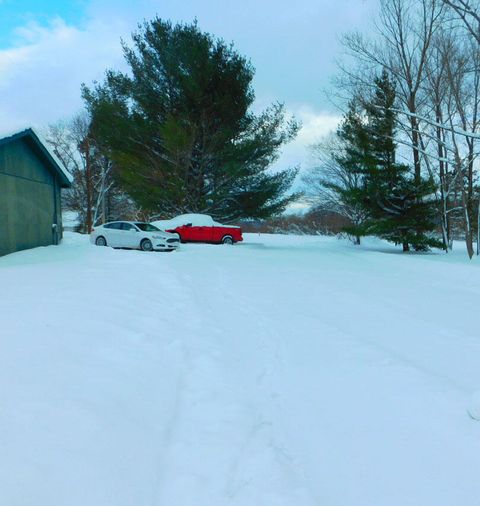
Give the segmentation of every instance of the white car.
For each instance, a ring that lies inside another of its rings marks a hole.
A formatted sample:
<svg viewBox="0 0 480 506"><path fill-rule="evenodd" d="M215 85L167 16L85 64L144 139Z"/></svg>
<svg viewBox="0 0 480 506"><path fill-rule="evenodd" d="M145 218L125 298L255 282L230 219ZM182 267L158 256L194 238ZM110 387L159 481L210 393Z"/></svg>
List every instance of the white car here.
<svg viewBox="0 0 480 506"><path fill-rule="evenodd" d="M116 248L123 248L140 249L144 251L172 251L178 249L180 244L180 240L178 234L166 232L149 223L144 222L122 221L114 221L94 228L90 235L90 242L98 246L110 246Z"/></svg>

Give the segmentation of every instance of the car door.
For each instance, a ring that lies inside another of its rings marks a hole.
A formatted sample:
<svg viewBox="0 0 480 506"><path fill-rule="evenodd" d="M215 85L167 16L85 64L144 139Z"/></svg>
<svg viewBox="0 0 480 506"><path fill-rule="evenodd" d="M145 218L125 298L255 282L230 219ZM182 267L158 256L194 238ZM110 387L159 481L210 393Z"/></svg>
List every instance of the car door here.
<svg viewBox="0 0 480 506"><path fill-rule="evenodd" d="M140 244L140 240L139 233L138 229L132 223L122 222L122 226L120 231L121 235L122 247L131 248L138 248Z"/></svg>
<svg viewBox="0 0 480 506"><path fill-rule="evenodd" d="M202 215L195 219L193 225L196 225L197 233L197 240L203 242L212 242L213 240L214 227L214 223L211 217L206 215Z"/></svg>
<svg viewBox="0 0 480 506"><path fill-rule="evenodd" d="M188 242L211 242L213 235L213 227L205 223L205 220L200 220L196 222L194 218L188 217L189 221L186 221L175 229L176 232L179 233L183 241Z"/></svg>
<svg viewBox="0 0 480 506"><path fill-rule="evenodd" d="M190 238L192 238L190 240L195 242L199 242L203 241L203 236L202 229L204 228L194 224L192 224L188 226Z"/></svg>
<svg viewBox="0 0 480 506"><path fill-rule="evenodd" d="M131 225L124 222L117 222L113 224L112 233L113 240L110 244L115 247L124 248L132 247L129 245L129 237L131 242L131 240L127 225Z"/></svg>
<svg viewBox="0 0 480 506"><path fill-rule="evenodd" d="M203 223L198 223L192 222L184 225L180 233L183 239L184 240L194 242L211 242L212 238L213 230L211 226L207 226Z"/></svg>
<svg viewBox="0 0 480 506"><path fill-rule="evenodd" d="M212 238L212 227L208 226L198 225L193 224L185 226L187 233L188 240L194 242L210 242Z"/></svg>
<svg viewBox="0 0 480 506"><path fill-rule="evenodd" d="M121 228L121 222L114 222L108 224L104 226L104 230L106 239L108 245L112 247L119 247L121 238L119 236L119 231Z"/></svg>

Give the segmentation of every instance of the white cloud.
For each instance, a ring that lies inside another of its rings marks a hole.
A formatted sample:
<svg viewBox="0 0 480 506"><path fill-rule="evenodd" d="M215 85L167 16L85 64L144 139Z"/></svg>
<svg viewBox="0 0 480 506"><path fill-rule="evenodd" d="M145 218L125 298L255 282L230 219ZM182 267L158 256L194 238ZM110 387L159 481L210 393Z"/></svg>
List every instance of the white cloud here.
<svg viewBox="0 0 480 506"><path fill-rule="evenodd" d="M290 112L294 114L295 118L301 122L302 127L295 140L283 148L281 158L275 163L275 168L284 169L288 167L299 166L303 169L308 162L309 154L309 146L318 142L324 137L336 129L340 121L341 116L325 111L315 111L311 106L305 105L301 105L296 107L290 107Z"/></svg>
<svg viewBox="0 0 480 506"><path fill-rule="evenodd" d="M67 25L62 19L56 18L46 27L31 23L15 30L20 42L16 47L0 51L0 129L9 131L31 125L40 127L72 114L81 108L80 86L82 82L90 83L93 79L100 79L107 67L121 65L122 59L119 38L124 28L120 23L107 24L95 21L82 28Z"/></svg>
<svg viewBox="0 0 480 506"><path fill-rule="evenodd" d="M302 123L303 126L299 133L297 141L305 145L310 145L316 143L323 137L327 135L337 128L341 118L340 116L329 112L317 112L308 106L302 106L295 114Z"/></svg>

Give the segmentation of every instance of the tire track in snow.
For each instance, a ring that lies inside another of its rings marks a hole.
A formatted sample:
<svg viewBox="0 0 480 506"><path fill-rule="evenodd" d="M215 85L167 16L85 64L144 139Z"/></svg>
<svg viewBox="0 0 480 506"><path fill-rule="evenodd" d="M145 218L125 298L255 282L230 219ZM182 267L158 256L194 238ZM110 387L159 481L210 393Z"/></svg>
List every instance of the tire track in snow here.
<svg viewBox="0 0 480 506"><path fill-rule="evenodd" d="M217 283L210 291L223 293L222 302L225 308L234 308L242 313L241 321L249 323L242 334L242 342L248 335L252 342L242 344L242 348L261 350L258 368L253 376L250 389L262 392L261 398L254 403L249 398L250 427L245 437L234 450L228 472L225 478L225 495L233 502L241 501L250 484L252 489L261 490L265 488L264 481L270 474L277 474L276 484L271 484L269 494L275 494L277 490L282 492L278 498L279 504L318 504L308 483L305 474L289 449L279 425L282 412L279 394L274 387L276 378L284 368L285 360L281 343L274 331L276 324L253 307L251 299L241 295L236 291L222 290L226 287L235 285L232 281L227 282L229 275L227 270L218 267L215 278ZM255 461L251 456L259 453L264 455L263 469L257 469L256 473L260 476L264 474L263 478L255 477ZM285 496L284 486L285 480L296 483L295 492ZM243 376L251 371L240 371ZM244 504L252 504L248 501Z"/></svg>
<svg viewBox="0 0 480 506"><path fill-rule="evenodd" d="M155 482L152 488L152 506L175 502L186 506L190 504L265 504L273 500L280 505L318 505L304 473L288 445L280 423L282 412L278 393L275 389L275 380L284 366L283 352L274 330L276 324L252 308L252 302L236 293L230 293L232 283L226 270L218 267L211 283L200 283L189 275L170 268L168 272L169 297L178 314L189 314L188 321L178 320L175 331L178 336L169 346L177 348L183 364L175 382L176 386L169 417L158 442L159 452ZM233 307L239 328L234 330L225 327L225 320L218 322L215 316L219 311L228 315L232 312ZM256 357L240 356L257 349ZM185 494L186 487L192 489L192 494ZM163 285L167 279L166 273L162 273ZM191 496L196 496L196 502L189 502ZM250 361L252 368L242 367ZM222 461L226 467L221 470Z"/></svg>
<svg viewBox="0 0 480 506"><path fill-rule="evenodd" d="M200 324L194 316L186 311L192 305L184 284L180 283L179 275L170 267L167 274L162 271L162 292L164 293L166 280L168 279L169 293L168 303L176 309L171 311L172 319L170 328L175 329L176 336L170 342L168 346L170 351L176 347L181 358L181 364L175 382L175 392L169 416L159 440L151 442L158 445L158 455L155 473L156 477L152 486L152 493L151 506L158 506L162 504L162 494L169 471L169 466L172 455L172 448L182 415L187 382L190 366L190 358L185 342L186 336L191 335ZM185 320L178 319L178 314L185 314L189 314L189 319ZM155 312L157 303L152 308Z"/></svg>
<svg viewBox="0 0 480 506"><path fill-rule="evenodd" d="M252 427L245 442L239 449L238 456L232 464L229 475L228 494L232 499L238 497L247 486L253 483L254 477L247 479L241 478L252 464L250 454L255 453L254 449L265 445L279 473L278 491L283 489L282 484L285 480L296 483L294 497L279 497L279 504L291 505L295 504L308 505L317 505L322 503L317 499L302 467L299 461L294 455L286 441L285 427L280 428L283 410L280 394L274 386L280 374L284 373L286 361L282 344L274 330L275 322L259 311L251 307L247 298L242 297L243 305L239 308L244 311L246 316L255 320L262 331L259 335L265 361L265 367L263 371L257 378L258 386L264 389L264 401L258 407L259 419Z"/></svg>

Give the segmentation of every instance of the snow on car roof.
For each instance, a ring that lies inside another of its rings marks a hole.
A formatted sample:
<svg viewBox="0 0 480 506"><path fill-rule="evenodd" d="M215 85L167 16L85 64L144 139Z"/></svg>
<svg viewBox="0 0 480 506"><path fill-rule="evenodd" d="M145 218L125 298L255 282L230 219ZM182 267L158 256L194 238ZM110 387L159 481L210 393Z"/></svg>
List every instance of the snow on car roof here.
<svg viewBox="0 0 480 506"><path fill-rule="evenodd" d="M218 222L214 221L212 217L204 214L189 213L180 215L168 220L161 220L153 221L152 224L162 229L171 228L175 228L183 225L192 224L192 226L212 226L221 227L238 228L229 225L225 225Z"/></svg>
<svg viewBox="0 0 480 506"><path fill-rule="evenodd" d="M190 213L192 214L186 214L180 215L167 221L175 222L178 225L183 225L188 223L192 223L192 225L199 226L208 226L213 225L214 221L212 217L208 215Z"/></svg>

